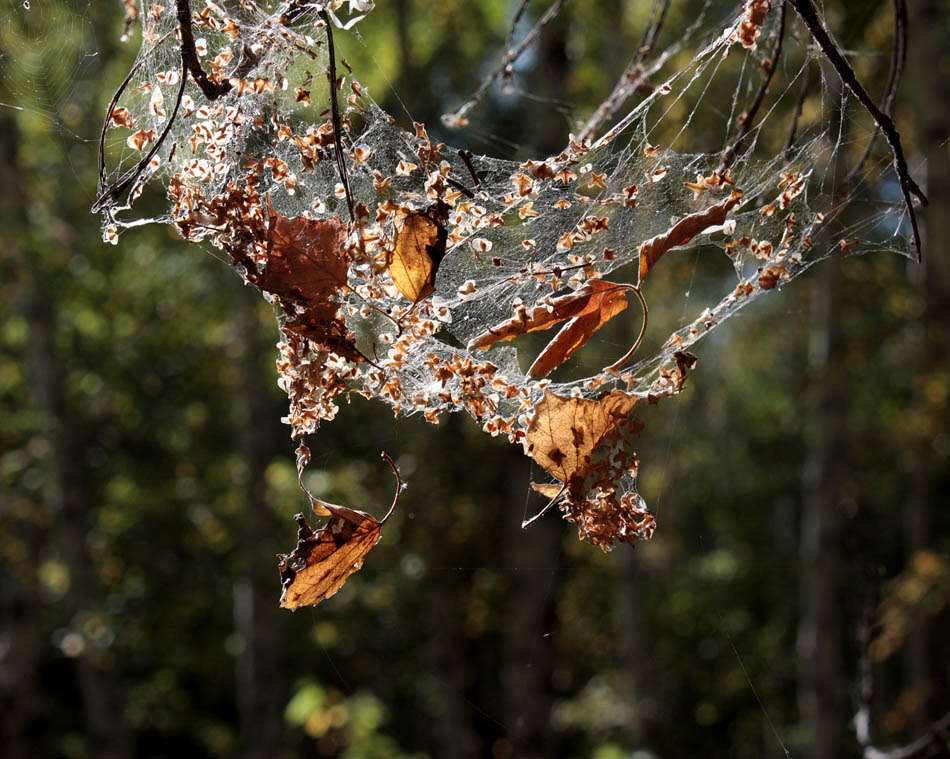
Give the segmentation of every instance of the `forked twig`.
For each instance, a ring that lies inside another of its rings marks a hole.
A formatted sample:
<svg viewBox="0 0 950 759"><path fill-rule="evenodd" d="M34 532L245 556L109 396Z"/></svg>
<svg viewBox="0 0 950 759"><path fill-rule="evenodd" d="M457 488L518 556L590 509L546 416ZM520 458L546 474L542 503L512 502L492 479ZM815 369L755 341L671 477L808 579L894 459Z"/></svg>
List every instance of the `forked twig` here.
<svg viewBox="0 0 950 759"><path fill-rule="evenodd" d="M231 83L226 79L219 82L212 82L203 69L196 51L192 25L192 15L189 0L177 0L177 15L181 36L181 54L183 63L205 96L210 100L214 100L228 93L232 87Z"/></svg>
<svg viewBox="0 0 950 759"><path fill-rule="evenodd" d="M183 98L189 72L208 100L214 100L228 93L232 87L230 81L212 82L202 68L196 50L192 26L191 12L189 0L177 0L177 19L181 37L181 56L182 66L181 81L172 112L161 134L144 158L131 170L106 190L102 190L91 209L93 213L97 213L112 199L117 197L139 179L153 158L161 148L175 122ZM114 96L107 114L100 139L100 190L105 181L104 150L105 133L119 98L132 79L135 72L152 51L148 52L133 68ZM152 49L169 36L169 31Z"/></svg>
<svg viewBox="0 0 950 759"><path fill-rule="evenodd" d="M464 115L482 99L494 82L505 75L512 63L533 43L545 26L553 20L563 7L567 0L556 0L548 9L535 26L530 30L516 47L507 49L500 65L488 76L471 96L453 111L442 115L442 121L446 126L455 127L462 125ZM523 10L523 6L519 11L519 17Z"/></svg>
<svg viewBox="0 0 950 759"><path fill-rule="evenodd" d="M852 92L871 115L885 135L894 156L895 168L911 221L917 253L917 261L921 262L922 246L918 223L911 195L916 196L925 207L929 200L910 175L900 140L900 136L892 120L877 107L858 80L853 70L821 23L812 0L790 0L806 27L838 74L842 81Z"/></svg>

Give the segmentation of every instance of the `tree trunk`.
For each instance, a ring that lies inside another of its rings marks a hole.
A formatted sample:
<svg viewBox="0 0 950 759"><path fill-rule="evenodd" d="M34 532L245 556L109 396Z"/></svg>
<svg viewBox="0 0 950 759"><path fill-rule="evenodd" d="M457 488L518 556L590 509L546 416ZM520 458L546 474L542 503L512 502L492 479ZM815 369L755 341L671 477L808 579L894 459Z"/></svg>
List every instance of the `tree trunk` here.
<svg viewBox="0 0 950 759"><path fill-rule="evenodd" d="M845 427L847 418L848 398L845 370L837 355L836 346L839 341L839 267L834 263L825 266L817 277L810 338L810 368L813 379L813 389L806 413L808 449L803 476L803 503L800 533L800 606L797 642L799 665L798 697L800 717L811 736L811 756L815 759L834 759L840 756L840 745L847 721L841 698L841 657L842 627L838 590L841 566L841 515L839 507L840 484L845 475Z"/></svg>
<svg viewBox="0 0 950 759"><path fill-rule="evenodd" d="M234 277L234 311L236 315L236 339L240 345L239 368L239 387L234 390L239 405L236 410L236 447L242 463L236 487L244 493L243 533L241 538L242 574L233 585L234 626L244 644L236 662L237 699L241 721L241 742L246 759L268 759L278 753L282 726L283 690L278 661L279 639L277 598L279 587L274 556L276 551L267 536L275 534L266 499L266 469L272 453L271 437L265 433L272 427L274 416L268 402L269 389L265 380L262 358L267 349L258 311L258 299Z"/></svg>

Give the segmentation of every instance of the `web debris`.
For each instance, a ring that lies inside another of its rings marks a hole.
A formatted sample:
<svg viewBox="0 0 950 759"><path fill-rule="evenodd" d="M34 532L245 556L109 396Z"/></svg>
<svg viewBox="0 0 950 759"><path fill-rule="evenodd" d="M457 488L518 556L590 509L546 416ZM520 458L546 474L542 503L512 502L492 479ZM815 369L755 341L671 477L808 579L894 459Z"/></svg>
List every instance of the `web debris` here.
<svg viewBox="0 0 950 759"><path fill-rule="evenodd" d="M849 188L837 187L838 164L845 156L842 133L823 119L794 119L793 128L770 117L784 101L801 114L806 95L820 106L829 91L802 87L820 53L788 30L792 15L764 0L750 0L743 7L714 3L665 50L655 48L666 6L656 7L641 50L611 95L559 153L520 163L462 152L431 140L423 123L406 132L376 104L347 65L337 70L332 38L371 11L372 3L350 2L347 16L341 3L284 2L271 12L250 1L195 4L178 0L176 7L128 5L143 31L140 56L110 105L103 128L99 199L106 241L116 243L122 230L145 223L170 223L190 242L208 242L226 253L241 276L280 308L279 383L291 401L288 415L301 472L308 458L302 439L337 414L337 400L353 392L388 403L396 415L421 414L432 423L444 412L465 411L490 434L520 445L553 479L535 486L577 529L581 537L605 549L651 537L656 523L636 490L638 409L680 392L698 358L689 349L731 315L833 253L887 248L908 254L901 216L908 208L882 203L879 183L866 180ZM633 352L585 378L561 381L548 377L625 308L632 291L642 307L640 343L649 314L642 282L670 251L699 245L731 262L735 277L714 302L669 336L661 349L633 363ZM740 115L723 121L723 141L712 150L688 145L692 116L702 110L720 114L723 92ZM557 325L561 328L528 371L521 370L516 349L500 343ZM171 204L167 214L151 219L135 215L135 201L148 181L164 183ZM682 109L688 114L665 144L651 144ZM508 47L503 66L522 45ZM628 283L623 266L637 271Z"/></svg>

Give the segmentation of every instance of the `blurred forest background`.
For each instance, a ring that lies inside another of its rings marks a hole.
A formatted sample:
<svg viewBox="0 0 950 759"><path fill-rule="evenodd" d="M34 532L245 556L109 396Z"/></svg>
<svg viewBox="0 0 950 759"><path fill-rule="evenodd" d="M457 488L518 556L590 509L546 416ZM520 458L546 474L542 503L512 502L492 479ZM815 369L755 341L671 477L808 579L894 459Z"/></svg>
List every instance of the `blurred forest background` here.
<svg viewBox="0 0 950 759"><path fill-rule="evenodd" d="M923 265L889 253L830 260L738 316L698 347L699 364L683 394L651 410L642 436L640 490L659 521L653 541L603 555L553 514L522 532L532 471L519 450L483 435L467 417L393 422L390 409L357 399L312 440L311 488L325 499L382 515L392 496L392 474L377 458L381 449L396 457L409 486L367 564L337 595L313 610L281 611L275 555L295 545L294 513L304 508L274 366L275 313L221 261L156 226L132 231L108 247L90 210L96 188L96 140L106 105L134 59L139 34L122 44L122 3L63 0L2 1L0 15L0 514L0 754L21 757L579 757L845 757L861 755L851 720L862 698L870 707L871 739L879 746L906 745L950 709L950 350L950 107L950 8L944 0L911 0L909 65L894 112L914 168L930 192ZM570 128L607 94L639 43L651 4L645 0L570 2L519 67L517 84L540 98L490 95L461 137L442 130L437 117L471 92L500 55L517 1L389 0L358 26L366 45L341 32L337 43L379 103L405 123L422 120L439 140L519 160L560 149ZM889 67L893 6L883 0L825 0L824 11L860 76L878 98ZM679 318L696 257L671 259L669 297L653 296L657 320ZM699 4L673 2L670 31Z"/></svg>

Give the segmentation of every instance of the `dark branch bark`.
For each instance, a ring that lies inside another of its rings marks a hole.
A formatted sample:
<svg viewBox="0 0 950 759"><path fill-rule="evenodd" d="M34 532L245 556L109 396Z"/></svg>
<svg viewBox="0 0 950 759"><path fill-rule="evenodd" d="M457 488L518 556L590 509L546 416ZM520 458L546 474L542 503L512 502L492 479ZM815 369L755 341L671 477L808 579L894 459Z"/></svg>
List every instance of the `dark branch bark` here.
<svg viewBox="0 0 950 759"><path fill-rule="evenodd" d="M789 0L798 13L806 27L838 74L844 84L848 87L874 119L887 139L893 153L895 168L906 204L913 230L918 263L921 259L922 249L919 227L911 195L917 197L923 205L927 205L927 197L910 175L900 140L900 136L892 120L877 107L858 80L852 68L840 51L822 24L812 0Z"/></svg>

